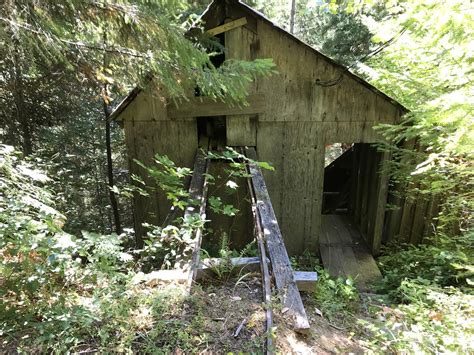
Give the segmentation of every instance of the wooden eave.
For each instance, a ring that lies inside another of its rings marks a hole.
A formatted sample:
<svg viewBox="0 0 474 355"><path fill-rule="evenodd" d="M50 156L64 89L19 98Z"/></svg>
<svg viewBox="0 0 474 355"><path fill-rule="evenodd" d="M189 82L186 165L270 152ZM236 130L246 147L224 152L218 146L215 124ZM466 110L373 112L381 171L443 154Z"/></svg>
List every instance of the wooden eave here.
<svg viewBox="0 0 474 355"><path fill-rule="evenodd" d="M115 121L118 117L128 106L138 95L142 90L140 87L136 86L135 88L131 90L129 94L117 105L107 119L107 122Z"/></svg>

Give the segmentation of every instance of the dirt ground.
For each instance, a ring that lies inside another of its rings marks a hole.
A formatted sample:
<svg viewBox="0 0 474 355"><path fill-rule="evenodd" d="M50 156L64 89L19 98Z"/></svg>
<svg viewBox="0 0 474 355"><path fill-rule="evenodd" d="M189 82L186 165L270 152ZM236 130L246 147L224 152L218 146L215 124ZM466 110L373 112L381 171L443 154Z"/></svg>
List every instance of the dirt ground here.
<svg viewBox="0 0 474 355"><path fill-rule="evenodd" d="M262 290L260 278L260 274L256 273L251 274L247 273L227 280L215 280L202 284L200 290L195 291L204 304L205 319L203 332L208 333L208 347L202 353L262 353L265 339L265 312L262 306Z"/></svg>
<svg viewBox="0 0 474 355"><path fill-rule="evenodd" d="M262 353L265 340L265 312L262 306L262 295L260 273L247 274L242 280L236 277L223 281L212 280L201 285L200 289L194 292L203 300L205 319L204 332L208 334L208 347L201 353ZM275 335L274 342L276 352L282 354L324 354L347 353L359 354L364 353L368 350L349 330L328 322L321 314L316 305L311 294L302 294L304 304L311 326L310 333L304 336L295 333L277 307L274 308L274 319ZM235 336L236 330L241 326L239 334Z"/></svg>
<svg viewBox="0 0 474 355"><path fill-rule="evenodd" d="M349 330L342 328L337 325L329 323L320 313L310 294L303 294L302 296L305 307L310 323L311 328L309 335L299 335L294 332L277 311L274 312L275 316L275 325L277 326L276 347L277 352L283 354L332 354L345 353L360 354L364 353L368 350L361 341L357 340Z"/></svg>

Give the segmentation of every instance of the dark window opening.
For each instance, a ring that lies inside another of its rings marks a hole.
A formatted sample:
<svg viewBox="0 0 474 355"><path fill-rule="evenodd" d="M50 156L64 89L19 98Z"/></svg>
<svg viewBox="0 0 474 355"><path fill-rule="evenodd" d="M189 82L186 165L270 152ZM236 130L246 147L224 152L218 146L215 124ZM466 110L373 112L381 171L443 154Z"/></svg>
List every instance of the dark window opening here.
<svg viewBox="0 0 474 355"><path fill-rule="evenodd" d="M212 49L213 52L219 52L219 54L211 56L211 61L213 65L217 68L221 66L225 60L225 33L222 33L215 36L215 38L217 38L220 45L221 46Z"/></svg>
<svg viewBox="0 0 474 355"><path fill-rule="evenodd" d="M210 43L207 52L210 53L219 53L212 56L210 58L211 63L217 68L221 66L224 62L226 58L225 57L225 32L217 35L212 39L214 42ZM195 96L202 96L200 88L196 86L195 91Z"/></svg>

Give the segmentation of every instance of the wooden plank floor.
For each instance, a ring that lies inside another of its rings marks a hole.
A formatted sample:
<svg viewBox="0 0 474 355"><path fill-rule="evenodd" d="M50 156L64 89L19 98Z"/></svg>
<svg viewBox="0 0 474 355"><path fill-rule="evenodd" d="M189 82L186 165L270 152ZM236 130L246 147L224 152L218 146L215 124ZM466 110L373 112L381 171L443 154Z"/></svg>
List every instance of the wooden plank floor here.
<svg viewBox="0 0 474 355"><path fill-rule="evenodd" d="M320 249L322 261L325 268L332 276L341 276L346 277L351 276L355 281L357 288L361 290L368 290L372 282L381 278L381 274L374 260L359 231L349 217L341 215L322 215L322 219L320 243Z"/></svg>

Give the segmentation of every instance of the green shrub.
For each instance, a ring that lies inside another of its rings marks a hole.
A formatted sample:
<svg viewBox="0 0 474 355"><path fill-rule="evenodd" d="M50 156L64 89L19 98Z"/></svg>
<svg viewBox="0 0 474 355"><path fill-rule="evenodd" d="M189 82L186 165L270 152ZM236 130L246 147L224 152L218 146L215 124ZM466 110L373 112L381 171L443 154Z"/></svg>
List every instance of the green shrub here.
<svg viewBox="0 0 474 355"><path fill-rule="evenodd" d="M192 337L198 333L195 321L184 324L178 321L182 314L183 298L169 290L148 287L135 282L137 267L136 258L123 247L127 235L103 235L84 231L79 237L65 233L62 229L64 218L54 207L53 195L48 188L49 179L32 164L23 161L13 148L1 145L0 150L0 256L0 347L2 351L31 353L44 352L61 353L86 351L110 352L155 351L170 352L176 348L191 351L195 343Z"/></svg>
<svg viewBox="0 0 474 355"><path fill-rule="evenodd" d="M399 301L411 301L406 296L401 287L406 280L429 286L441 287L454 286L464 290L471 288L473 284L474 268L474 231L469 231L460 236L450 238L444 235L437 236L427 243L418 246L410 245L393 247L385 250L385 255L379 258L378 262L384 277L379 290L390 294L393 299Z"/></svg>
<svg viewBox="0 0 474 355"><path fill-rule="evenodd" d="M325 317L331 322L336 321L340 323L346 324L353 320L354 315L359 309L359 294L352 279L350 278L345 279L341 277L331 277L327 271L320 267L316 267L316 271L318 272L318 278L314 295L316 303L323 315Z"/></svg>
<svg viewBox="0 0 474 355"><path fill-rule="evenodd" d="M389 299L394 305L377 307L376 320L369 322L365 320L360 322L370 331L372 345L375 349L400 353L472 353L474 349L474 294L472 286L473 269L473 231L469 231L458 237L449 238L441 234L426 245L398 247L385 250L386 255L378 259L384 277L378 288L379 291L389 295Z"/></svg>

